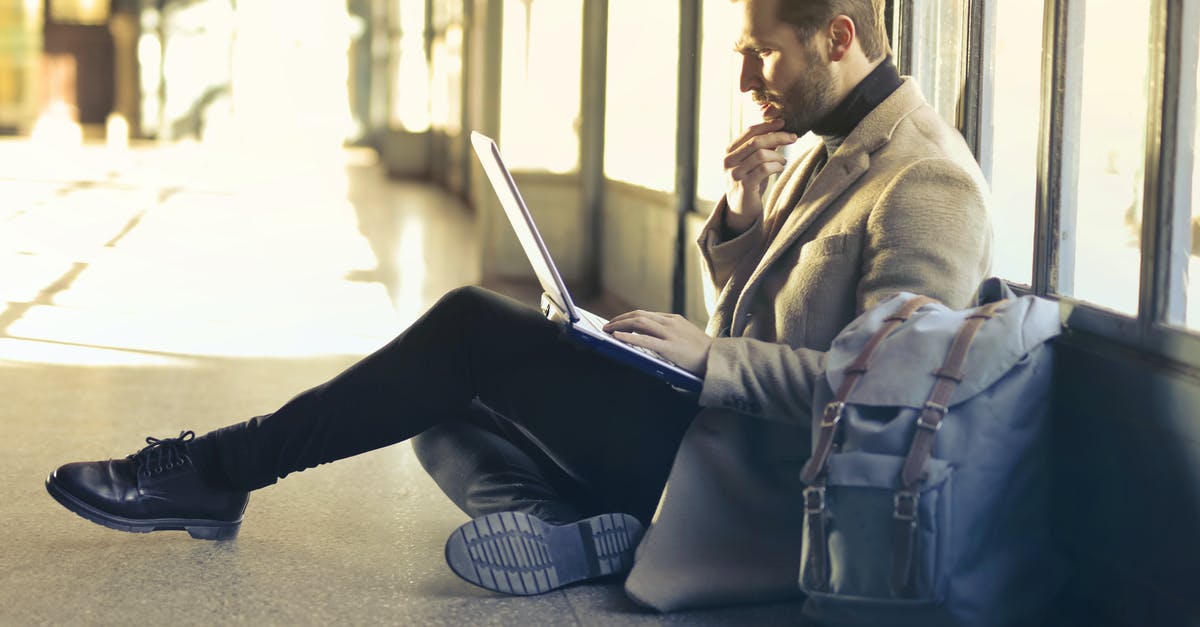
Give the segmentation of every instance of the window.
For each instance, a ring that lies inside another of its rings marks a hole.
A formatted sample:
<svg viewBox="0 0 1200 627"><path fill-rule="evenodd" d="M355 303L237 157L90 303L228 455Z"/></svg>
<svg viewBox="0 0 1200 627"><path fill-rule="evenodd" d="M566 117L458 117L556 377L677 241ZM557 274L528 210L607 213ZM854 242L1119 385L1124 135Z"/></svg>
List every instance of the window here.
<svg viewBox="0 0 1200 627"><path fill-rule="evenodd" d="M1075 251L1073 291L1063 293L1127 314L1138 313L1141 227L1145 161L1149 55L1146 44L1150 36L1151 0L1126 0L1120 11L1104 10L1097 6L1088 6L1085 15L1081 100L1077 150L1079 176L1075 233L1064 233L1064 237L1073 238Z"/></svg>
<svg viewBox="0 0 1200 627"><path fill-rule="evenodd" d="M736 35L734 25L739 24L738 5L727 2L705 2L703 6L699 78L697 166L698 173L696 194L699 199L715 202L725 193L724 174L722 164L727 146L746 126L755 122L753 107L746 106L748 97L738 91L741 57L733 51Z"/></svg>
<svg viewBox="0 0 1200 627"><path fill-rule="evenodd" d="M671 192L675 186L679 10L678 2L634 0L609 0L604 171L607 178L631 183L654 190Z"/></svg>
<svg viewBox="0 0 1200 627"><path fill-rule="evenodd" d="M1043 0L1006 0L996 6L993 106L992 111L992 220L995 238L993 273L1014 282L1032 285L1036 207L1036 187L1041 84Z"/></svg>
<svg viewBox="0 0 1200 627"><path fill-rule="evenodd" d="M453 2L434 3L434 33L430 55L431 88L430 101L432 127L450 137L458 137L461 132L462 110L462 45L463 41L461 3Z"/></svg>
<svg viewBox="0 0 1200 627"><path fill-rule="evenodd" d="M394 15L398 21L393 27L392 50L398 50L398 55L393 57L394 71L391 99L391 123L406 131L418 133L427 131L431 125L429 89L429 68L424 47L424 32L426 20L426 0L397 0Z"/></svg>
<svg viewBox="0 0 1200 627"><path fill-rule="evenodd" d="M503 11L503 40L501 84L501 140L506 160L513 169L536 170L564 173L578 170L580 154L579 117L581 102L582 46L582 0L505 0Z"/></svg>
<svg viewBox="0 0 1200 627"><path fill-rule="evenodd" d="M1191 197L1190 244L1188 270L1188 292L1186 320L1189 327L1193 329L1200 328L1200 153L1200 101L1200 64L1195 68L1185 68L1185 72L1191 69L1195 69L1196 92L1195 99L1192 103L1195 110L1192 114L1196 121L1195 133L1190 152L1193 163L1193 171L1191 187ZM1200 48L1200 41L1191 44ZM1187 115L1186 111L1180 113Z"/></svg>
<svg viewBox="0 0 1200 627"><path fill-rule="evenodd" d="M959 117L959 106L965 82L965 56L964 51L967 11L964 0L912 0L913 23L910 27L912 34L911 65L908 69L920 85L924 94L936 111L952 125L956 125Z"/></svg>

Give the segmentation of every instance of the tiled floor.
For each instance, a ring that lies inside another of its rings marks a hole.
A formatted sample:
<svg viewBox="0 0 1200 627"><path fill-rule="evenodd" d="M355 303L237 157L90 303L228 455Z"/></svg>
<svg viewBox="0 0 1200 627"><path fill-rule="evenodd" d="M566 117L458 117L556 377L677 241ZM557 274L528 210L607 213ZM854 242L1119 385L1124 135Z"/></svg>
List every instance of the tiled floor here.
<svg viewBox="0 0 1200 627"><path fill-rule="evenodd" d="M144 436L172 436L187 428L200 432L272 410L298 391L320 382L393 336L447 289L477 280L478 255L471 212L432 187L385 182L370 153L353 151L332 155L213 153L196 146L149 147L118 155L99 148L48 153L13 140L0 145L0 521L0 625L162 623L501 625L784 624L795 622L795 606L743 608L662 616L645 613L625 599L616 583L580 586L533 598L500 597L461 582L443 565L442 548L446 535L466 518L438 492L405 443L299 474L254 494L237 541L218 543L191 540L183 531L130 535L93 525L56 505L41 485L48 471L67 461L123 456L140 448Z"/></svg>

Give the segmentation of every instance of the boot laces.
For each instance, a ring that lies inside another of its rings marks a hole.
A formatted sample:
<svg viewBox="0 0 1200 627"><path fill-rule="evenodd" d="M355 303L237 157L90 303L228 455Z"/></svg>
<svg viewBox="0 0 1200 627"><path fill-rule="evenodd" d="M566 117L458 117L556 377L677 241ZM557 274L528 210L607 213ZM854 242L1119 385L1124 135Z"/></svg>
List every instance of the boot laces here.
<svg viewBox="0 0 1200 627"><path fill-rule="evenodd" d="M148 476L166 471L176 467L180 467L191 461L185 443L195 438L194 431L182 431L178 437L160 439L152 437L146 437L147 446L135 453L127 457L137 463L137 474L144 476Z"/></svg>

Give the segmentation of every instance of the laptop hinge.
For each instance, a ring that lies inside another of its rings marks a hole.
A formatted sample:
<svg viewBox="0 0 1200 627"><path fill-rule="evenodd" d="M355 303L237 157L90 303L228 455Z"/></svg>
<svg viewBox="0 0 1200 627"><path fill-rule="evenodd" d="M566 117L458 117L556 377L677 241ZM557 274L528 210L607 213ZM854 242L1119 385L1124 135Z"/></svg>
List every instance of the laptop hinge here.
<svg viewBox="0 0 1200 627"><path fill-rule="evenodd" d="M543 293L540 300L540 309L547 318L554 322L572 323L577 321L571 319L569 315L550 297L547 294Z"/></svg>

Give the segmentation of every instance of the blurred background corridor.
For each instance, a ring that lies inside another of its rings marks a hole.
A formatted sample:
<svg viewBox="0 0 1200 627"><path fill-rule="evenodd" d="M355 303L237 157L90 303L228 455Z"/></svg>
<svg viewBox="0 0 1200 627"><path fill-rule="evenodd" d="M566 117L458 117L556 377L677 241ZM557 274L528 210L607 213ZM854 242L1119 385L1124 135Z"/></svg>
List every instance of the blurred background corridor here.
<svg viewBox="0 0 1200 627"><path fill-rule="evenodd" d="M121 1L1 0L0 5L0 343L0 519L0 625L166 623L505 625L716 624L787 622L792 608L735 609L665 618L644 614L624 598L617 582L572 588L531 599L499 597L463 583L445 567L441 549L448 532L466 520L424 474L406 443L298 475L254 495L239 539L221 543L193 541L185 533L123 534L86 522L53 503L41 485L48 471L65 461L123 456L142 447L142 437L205 431L272 410L391 339L448 289L483 279L479 218L460 195L426 181L428 166L407 162L405 145L432 123L425 72L424 28L398 33L400 14L424 26L426 2L295 3L276 0ZM499 277L489 283L527 301L538 295L528 284ZM390 73L419 94L390 94L381 79Z"/></svg>

